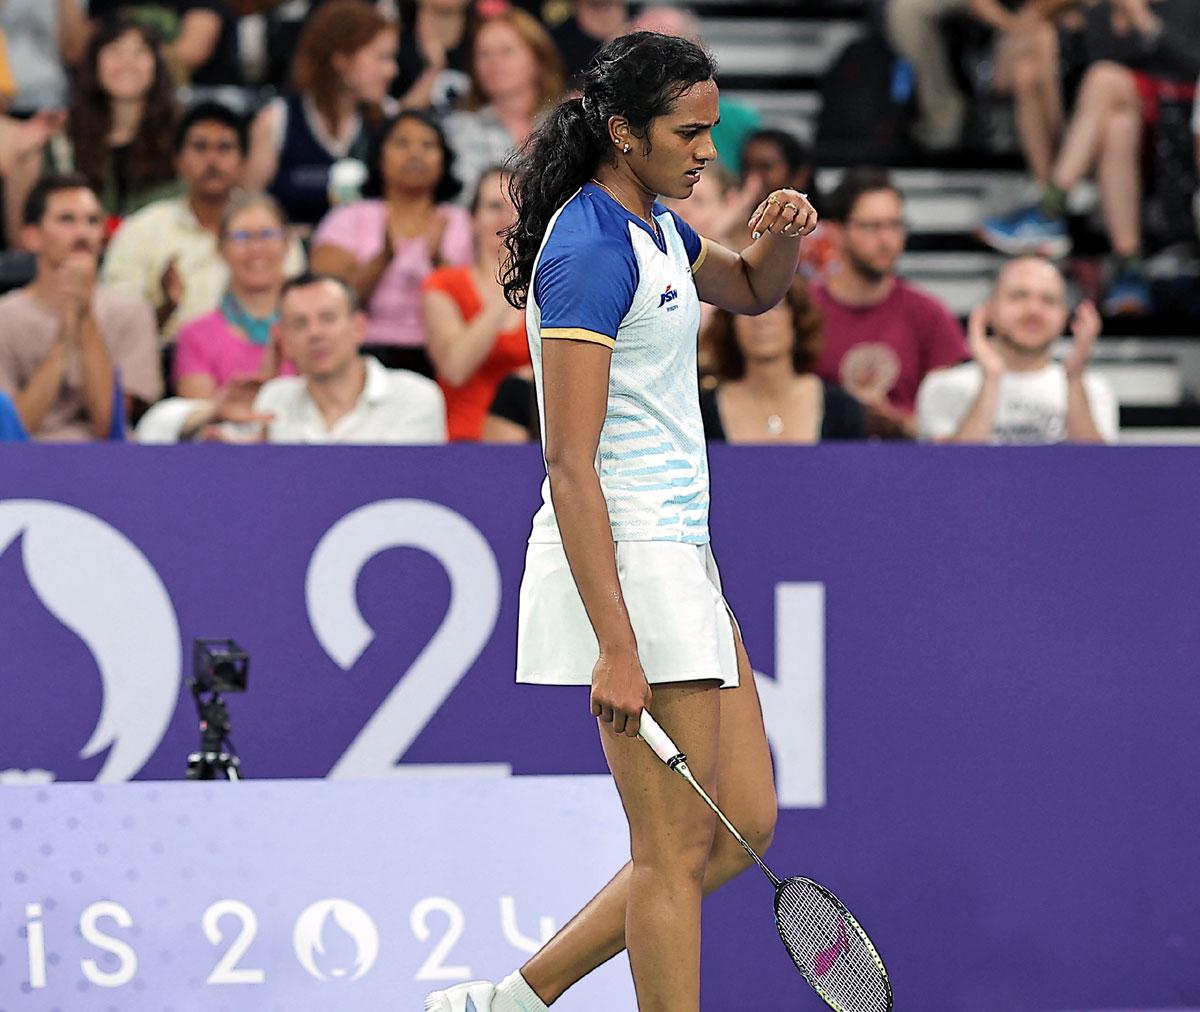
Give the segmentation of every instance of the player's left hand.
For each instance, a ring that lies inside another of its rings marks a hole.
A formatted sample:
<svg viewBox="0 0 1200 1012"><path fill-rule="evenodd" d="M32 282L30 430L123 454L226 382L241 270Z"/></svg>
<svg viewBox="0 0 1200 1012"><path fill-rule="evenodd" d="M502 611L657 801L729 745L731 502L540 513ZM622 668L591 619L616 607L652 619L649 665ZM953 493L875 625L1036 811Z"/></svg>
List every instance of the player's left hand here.
<svg viewBox="0 0 1200 1012"><path fill-rule="evenodd" d="M1091 358L1095 348L1096 342L1102 328L1102 320L1093 302L1085 300L1079 306L1071 322L1071 329L1074 339L1070 349L1063 360L1063 366L1068 376L1080 376Z"/></svg>
<svg viewBox="0 0 1200 1012"><path fill-rule="evenodd" d="M772 192L760 203L747 223L755 240L766 233L792 238L808 235L816 228L818 221L817 212L808 199L807 195L791 189L780 189Z"/></svg>

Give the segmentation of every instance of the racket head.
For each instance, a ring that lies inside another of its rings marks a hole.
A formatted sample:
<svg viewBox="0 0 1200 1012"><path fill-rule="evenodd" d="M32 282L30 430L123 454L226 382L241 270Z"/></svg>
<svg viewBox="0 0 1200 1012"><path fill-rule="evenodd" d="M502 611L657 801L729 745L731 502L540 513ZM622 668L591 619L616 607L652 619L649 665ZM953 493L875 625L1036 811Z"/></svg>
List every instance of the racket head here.
<svg viewBox="0 0 1200 1012"><path fill-rule="evenodd" d="M889 976L877 950L864 930L844 904L829 890L813 880L798 876L782 881L776 889L775 901L776 923L781 938L796 966L823 1000L836 1012L891 1012L894 1003Z"/></svg>

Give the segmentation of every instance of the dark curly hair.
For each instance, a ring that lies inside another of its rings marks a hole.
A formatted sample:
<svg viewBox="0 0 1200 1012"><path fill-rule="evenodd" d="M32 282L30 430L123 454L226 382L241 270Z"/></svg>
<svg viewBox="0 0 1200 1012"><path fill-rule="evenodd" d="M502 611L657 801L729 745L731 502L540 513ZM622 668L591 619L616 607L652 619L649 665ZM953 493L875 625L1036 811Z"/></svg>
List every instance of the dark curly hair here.
<svg viewBox="0 0 1200 1012"><path fill-rule="evenodd" d="M154 54L155 68L153 80L146 96L140 124L129 146L125 168L128 189L134 191L170 182L176 178L173 160L173 141L180 112L170 75L162 56L159 39L153 30L124 15L116 15L103 20L90 41L73 88L66 131L73 147L75 167L100 194L105 192L112 152L108 139L112 128L112 106L110 97L101 85L98 72L99 54L102 49L130 33L136 33ZM119 214L122 208L110 208Z"/></svg>
<svg viewBox="0 0 1200 1012"><path fill-rule="evenodd" d="M383 150L393 132L402 122L413 120L423 124L435 134L441 150L442 162L442 172L435 186L433 198L436 203L446 202L457 196L462 191L462 184L454 173L455 154L438 122L427 112L416 110L404 110L384 122L380 128L372 133L368 168L369 175L363 189L363 197L379 198L385 196L385 185L382 172Z"/></svg>
<svg viewBox="0 0 1200 1012"><path fill-rule="evenodd" d="M510 191L519 217L504 235L508 256L500 272L506 298L516 309L525 307L534 264L551 217L597 170L602 161L616 164L608 133L608 120L615 115L626 118L634 136L648 143L651 121L670 112L679 98L690 88L715 76L715 63L709 54L690 40L648 32L635 32L609 42L600 50L582 76L580 97L562 101L523 145L513 161Z"/></svg>
<svg viewBox="0 0 1200 1012"><path fill-rule="evenodd" d="M813 371L820 356L824 342L823 321L820 311L811 298L806 281L799 277L793 281L781 303L789 309L794 338L792 352L793 368L799 376ZM734 331L734 315L720 309L714 316L706 331L706 336L712 350L713 372L720 381L739 379L745 374L745 360Z"/></svg>

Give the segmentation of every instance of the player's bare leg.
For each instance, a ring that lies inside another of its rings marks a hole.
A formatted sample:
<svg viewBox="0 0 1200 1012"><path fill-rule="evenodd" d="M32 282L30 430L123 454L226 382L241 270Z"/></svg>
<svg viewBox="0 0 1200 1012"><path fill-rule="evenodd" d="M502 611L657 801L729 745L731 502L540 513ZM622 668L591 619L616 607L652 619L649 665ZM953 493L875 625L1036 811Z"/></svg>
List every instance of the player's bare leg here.
<svg viewBox="0 0 1200 1012"><path fill-rule="evenodd" d="M776 821L776 798L769 747L766 738L758 695L748 657L739 637L738 644L739 688L720 691L720 739L717 769L718 796L725 799L726 813L760 855L769 847ZM625 949L625 921L632 867L628 863L592 900L521 969L521 974L548 1005L585 975ZM712 892L747 868L751 860L730 835L720 832L714 838L703 880L703 892ZM659 690L656 686L654 711L658 713Z"/></svg>

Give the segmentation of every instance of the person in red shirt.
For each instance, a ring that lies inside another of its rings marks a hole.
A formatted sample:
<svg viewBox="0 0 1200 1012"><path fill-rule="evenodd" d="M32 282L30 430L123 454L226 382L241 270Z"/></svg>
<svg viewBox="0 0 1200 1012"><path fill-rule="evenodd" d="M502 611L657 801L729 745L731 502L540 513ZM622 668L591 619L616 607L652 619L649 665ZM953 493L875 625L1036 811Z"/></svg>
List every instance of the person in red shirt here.
<svg viewBox="0 0 1200 1012"><path fill-rule="evenodd" d="M427 349L446 400L448 430L450 441L481 440L484 421L501 381L512 373L531 368L523 313L507 304L498 277L502 240L500 233L515 221L515 211L508 193L508 176L502 169L489 169L480 180L471 208L476 246L476 263L468 267L443 267L432 272L423 283L421 308L426 330Z"/></svg>
<svg viewBox="0 0 1200 1012"><path fill-rule="evenodd" d="M851 169L822 209L839 249L838 261L823 284L813 285L813 300L824 316L825 344L815 371L824 381L841 385L865 405L871 434L888 437L915 438L914 405L920 382L931 370L964 362L969 355L962 327L943 303L896 276L896 265L905 248L904 198L884 171L873 169Z"/></svg>

